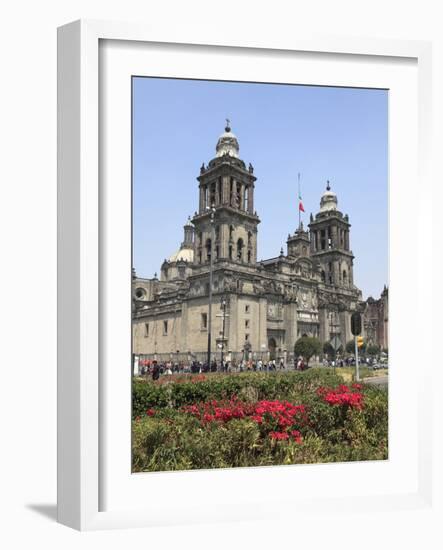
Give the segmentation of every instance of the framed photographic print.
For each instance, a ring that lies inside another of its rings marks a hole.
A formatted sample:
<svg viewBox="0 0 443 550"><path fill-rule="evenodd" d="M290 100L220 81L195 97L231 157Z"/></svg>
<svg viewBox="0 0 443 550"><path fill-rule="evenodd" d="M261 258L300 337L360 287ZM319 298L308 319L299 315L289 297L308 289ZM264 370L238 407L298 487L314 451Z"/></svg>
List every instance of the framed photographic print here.
<svg viewBox="0 0 443 550"><path fill-rule="evenodd" d="M89 21L73 23L59 29L59 521L80 529L286 517L329 509L338 502L343 513L357 504L361 510L427 507L430 499L429 455L430 435L421 419L429 413L423 379L417 383L404 342L420 333L420 320L432 293L422 267L432 252L419 236L431 194L425 153L429 130L429 51L428 44L300 36L286 40L200 43L181 36L159 36L139 26Z"/></svg>

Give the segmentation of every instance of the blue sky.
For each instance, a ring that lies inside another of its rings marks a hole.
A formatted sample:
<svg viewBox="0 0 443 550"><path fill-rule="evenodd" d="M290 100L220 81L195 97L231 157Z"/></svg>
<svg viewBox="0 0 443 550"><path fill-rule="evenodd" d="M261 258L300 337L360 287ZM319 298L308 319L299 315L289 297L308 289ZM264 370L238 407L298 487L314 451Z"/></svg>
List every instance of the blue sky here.
<svg viewBox="0 0 443 550"><path fill-rule="evenodd" d="M159 272L162 261L177 250L183 238L183 225L198 207L198 183L196 179L202 162L206 163L215 156L215 145L228 117L240 143L240 157L247 163L252 162L256 176L255 207L261 220L258 237L258 259L264 259L277 256L289 233L295 230L298 224L297 173L301 172L301 186L305 213L302 219L308 224L310 212L317 213L321 196L329 178L333 192L337 192L339 209L350 216L351 230L351 247L354 253L354 280L365 298L371 295L377 298L388 279L388 91L381 90L247 83L146 78L142 77L133 80L133 246L134 266L139 276L150 277Z"/></svg>

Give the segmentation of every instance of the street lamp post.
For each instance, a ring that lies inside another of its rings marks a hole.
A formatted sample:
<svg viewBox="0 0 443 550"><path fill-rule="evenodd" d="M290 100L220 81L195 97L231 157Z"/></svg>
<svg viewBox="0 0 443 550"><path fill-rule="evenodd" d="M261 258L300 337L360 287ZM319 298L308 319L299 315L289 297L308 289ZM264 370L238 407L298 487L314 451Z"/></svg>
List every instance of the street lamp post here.
<svg viewBox="0 0 443 550"><path fill-rule="evenodd" d="M334 371L334 373L336 368L337 352L337 329L340 325L340 324L336 322L337 316L337 312L335 311L331 311L330 314L330 333L334 335L331 339L334 343L332 346L334 354L333 365Z"/></svg>
<svg viewBox="0 0 443 550"><path fill-rule="evenodd" d="M222 331L221 352L221 369L223 372L224 351L224 346L225 330L225 326L226 306L226 301L225 297L222 297L221 303L222 311Z"/></svg>
<svg viewBox="0 0 443 550"><path fill-rule="evenodd" d="M209 293L208 316L208 341L207 358L208 368L210 371L211 361L211 340L212 318L212 299L213 277L214 246L215 234L215 226L214 222L215 216L215 207L212 205L210 209L211 236L210 245L210 259L209 282Z"/></svg>

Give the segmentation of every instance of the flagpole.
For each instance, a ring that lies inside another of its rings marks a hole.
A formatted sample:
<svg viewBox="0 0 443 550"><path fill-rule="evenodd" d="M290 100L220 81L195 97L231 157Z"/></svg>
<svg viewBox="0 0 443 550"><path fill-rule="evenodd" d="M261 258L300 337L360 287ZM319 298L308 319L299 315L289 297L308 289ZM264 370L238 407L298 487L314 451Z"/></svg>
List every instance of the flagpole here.
<svg viewBox="0 0 443 550"><path fill-rule="evenodd" d="M300 200L300 195L301 197L300 188L300 173L298 173L298 198L299 204L298 208L299 216L299 224L298 229L300 229L301 225L301 217Z"/></svg>

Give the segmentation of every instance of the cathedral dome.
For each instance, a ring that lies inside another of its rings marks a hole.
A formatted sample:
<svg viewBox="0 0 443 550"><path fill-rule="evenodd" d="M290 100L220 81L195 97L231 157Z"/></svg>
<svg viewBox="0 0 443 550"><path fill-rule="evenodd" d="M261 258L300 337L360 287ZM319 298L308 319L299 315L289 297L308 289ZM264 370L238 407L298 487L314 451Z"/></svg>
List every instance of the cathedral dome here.
<svg viewBox="0 0 443 550"><path fill-rule="evenodd" d="M226 154L232 157L239 158L239 144L236 136L231 130L229 120L227 120L227 124L225 128L225 132L219 137L216 147L216 157L221 157Z"/></svg>
<svg viewBox="0 0 443 550"><path fill-rule="evenodd" d="M320 212L324 212L333 210L337 210L337 197L335 193L331 190L330 185L328 179L326 191L322 196L320 203Z"/></svg>
<svg viewBox="0 0 443 550"><path fill-rule="evenodd" d="M172 262L185 261L191 263L193 262L194 256L194 250L191 248L182 248L168 258L168 262Z"/></svg>

